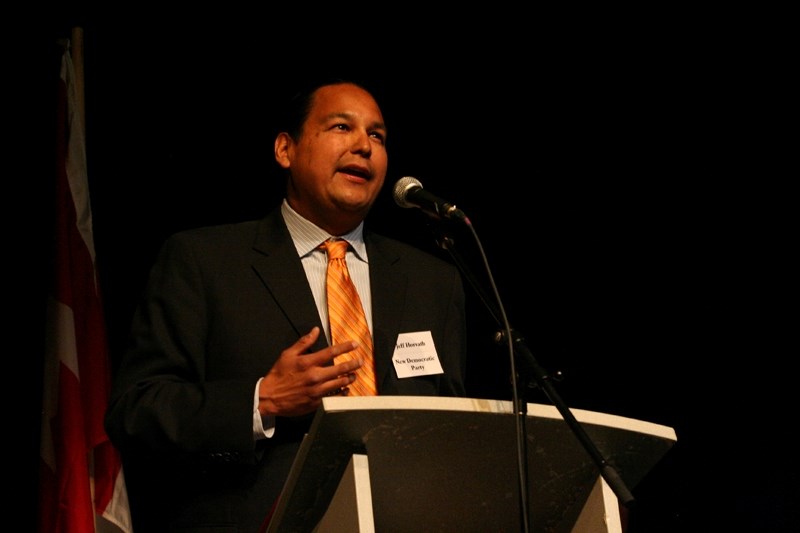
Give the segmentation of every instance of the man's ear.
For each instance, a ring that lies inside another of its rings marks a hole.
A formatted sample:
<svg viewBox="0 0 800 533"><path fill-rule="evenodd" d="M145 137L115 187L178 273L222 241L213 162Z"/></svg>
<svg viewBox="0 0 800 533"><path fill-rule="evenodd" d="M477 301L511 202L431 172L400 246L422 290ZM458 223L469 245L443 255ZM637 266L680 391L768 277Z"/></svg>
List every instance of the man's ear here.
<svg viewBox="0 0 800 533"><path fill-rule="evenodd" d="M291 153L290 155L291 147L293 142L291 136L285 132L281 132L276 137L274 145L274 151L275 159L282 168L287 169L291 167Z"/></svg>

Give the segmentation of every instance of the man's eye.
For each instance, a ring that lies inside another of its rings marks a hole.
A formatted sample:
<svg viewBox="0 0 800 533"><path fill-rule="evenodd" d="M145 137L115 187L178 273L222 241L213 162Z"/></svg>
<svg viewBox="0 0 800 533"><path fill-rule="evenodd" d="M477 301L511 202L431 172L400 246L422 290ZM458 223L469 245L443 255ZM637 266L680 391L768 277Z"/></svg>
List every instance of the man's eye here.
<svg viewBox="0 0 800 533"><path fill-rule="evenodd" d="M372 132L370 135L380 141L381 143L385 143L385 135L379 132Z"/></svg>

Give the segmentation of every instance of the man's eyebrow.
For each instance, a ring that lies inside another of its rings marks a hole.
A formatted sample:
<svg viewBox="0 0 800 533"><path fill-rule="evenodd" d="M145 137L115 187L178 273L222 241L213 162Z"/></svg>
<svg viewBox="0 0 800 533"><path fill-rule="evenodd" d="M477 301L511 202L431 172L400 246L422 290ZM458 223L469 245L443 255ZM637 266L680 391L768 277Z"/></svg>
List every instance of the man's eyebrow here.
<svg viewBox="0 0 800 533"><path fill-rule="evenodd" d="M352 113L346 112L332 112L324 117L325 121L339 118L340 119L352 119L353 117Z"/></svg>
<svg viewBox="0 0 800 533"><path fill-rule="evenodd" d="M338 118L343 119L351 119L355 116L351 113L347 112L333 112L326 116L325 119L326 121ZM369 125L369 129L380 129L384 131L388 131L386 125L383 121L375 121Z"/></svg>

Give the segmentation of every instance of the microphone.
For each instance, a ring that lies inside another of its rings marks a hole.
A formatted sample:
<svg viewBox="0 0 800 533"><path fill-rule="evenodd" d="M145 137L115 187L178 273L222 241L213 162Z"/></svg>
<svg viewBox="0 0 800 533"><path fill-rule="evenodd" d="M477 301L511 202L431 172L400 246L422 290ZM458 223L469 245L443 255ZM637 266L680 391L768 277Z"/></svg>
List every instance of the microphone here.
<svg viewBox="0 0 800 533"><path fill-rule="evenodd" d="M437 217L459 220L469 224L469 221L464 212L457 208L454 204L447 202L424 190L421 183L418 179L411 177L402 177L396 182L393 192L394 200L400 207L407 208L417 207L424 211Z"/></svg>

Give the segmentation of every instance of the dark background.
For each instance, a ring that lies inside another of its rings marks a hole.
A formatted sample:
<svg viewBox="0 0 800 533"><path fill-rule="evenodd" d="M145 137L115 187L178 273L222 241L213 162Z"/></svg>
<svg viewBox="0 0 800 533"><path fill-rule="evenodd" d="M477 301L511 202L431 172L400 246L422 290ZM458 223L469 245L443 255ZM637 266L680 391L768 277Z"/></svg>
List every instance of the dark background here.
<svg viewBox="0 0 800 533"><path fill-rule="evenodd" d="M636 418L675 428L679 442L634 490L639 506L631 514L631 532L689 531L710 527L732 531L789 531L796 527L797 460L791 435L790 357L796 356L796 343L787 341L789 295L783 280L794 241L777 239L790 216L781 206L786 198L760 149L766 133L757 117L771 112L751 76L768 71L744 47L708 31L711 22L597 25L568 18L514 26L486 20L456 27L419 23L398 36L361 24L287 25L279 18L221 17L212 12L192 19L136 16L105 19L61 14L32 33L37 65L22 87L49 87L57 75L59 55L53 42L73 24L84 25L88 161L98 265L114 362L119 355L133 310L158 247L168 234L187 227L258 218L281 200L282 182L272 155L272 118L278 101L309 75L325 72L367 80L382 102L388 126L389 173L384 191L368 221L375 229L443 255L422 211L400 209L391 199L391 186L402 176L416 176L428 190L457 204L471 219L509 319L546 370L564 374L556 389L569 406ZM498 326L470 292L470 396L509 399L507 355L491 341ZM30 112L32 167L49 173L52 95L38 88ZM486 289L487 274L472 236L455 229L456 247ZM47 185L27 184L22 199L35 220L47 221ZM24 450L35 466L38 419ZM35 501L35 482L18 491L28 507ZM43 258L40 246L26 242L32 259ZM549 403L534 389L531 401ZM30 373L35 384L40 370L35 362ZM33 282L28 289L38 296L44 291ZM30 317L37 324L36 297Z"/></svg>

